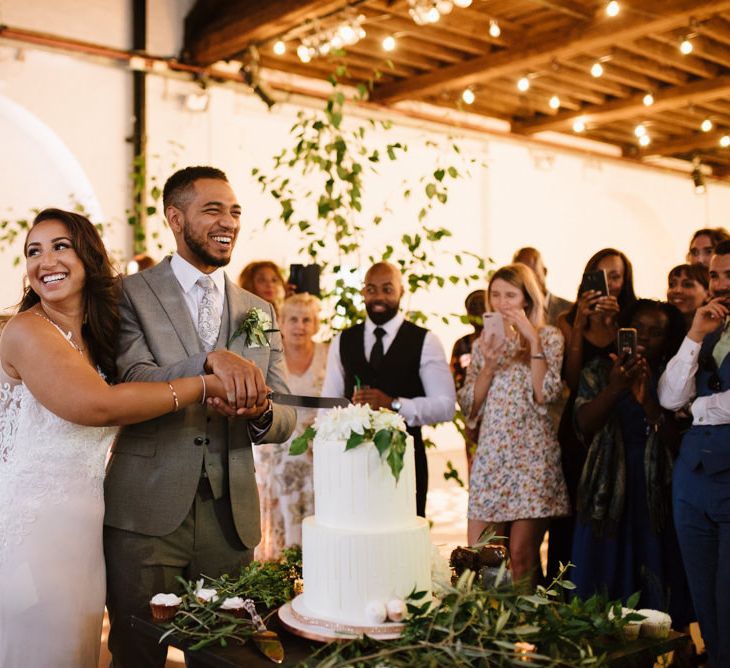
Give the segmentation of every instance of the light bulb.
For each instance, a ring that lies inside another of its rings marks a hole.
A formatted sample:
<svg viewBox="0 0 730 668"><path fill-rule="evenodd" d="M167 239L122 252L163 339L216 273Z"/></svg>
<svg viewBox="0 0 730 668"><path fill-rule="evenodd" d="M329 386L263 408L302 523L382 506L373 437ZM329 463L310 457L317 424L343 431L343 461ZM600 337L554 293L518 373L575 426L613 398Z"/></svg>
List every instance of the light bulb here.
<svg viewBox="0 0 730 668"><path fill-rule="evenodd" d="M281 56L282 55L286 52L286 47L285 43L281 40L277 40L273 46L273 52L277 55Z"/></svg>
<svg viewBox="0 0 730 668"><path fill-rule="evenodd" d="M344 25L340 27L338 32L342 40L346 45L350 45L354 44L357 40L357 36L354 29L349 25Z"/></svg>
<svg viewBox="0 0 730 668"><path fill-rule="evenodd" d="M430 8L426 14L426 20L430 23L434 23L438 22L440 18L440 14L437 8L435 6Z"/></svg>
<svg viewBox="0 0 730 668"><path fill-rule="evenodd" d="M518 80L517 85L518 90L522 92L526 92L530 87L530 83L528 77L524 76Z"/></svg>
<svg viewBox="0 0 730 668"><path fill-rule="evenodd" d="M472 3L472 0L453 0L455 6L459 7L460 8L465 8L469 7Z"/></svg>
<svg viewBox="0 0 730 668"><path fill-rule="evenodd" d="M641 137L646 135L646 129L644 125L642 124L638 124L634 129L634 133L636 137Z"/></svg>
<svg viewBox="0 0 730 668"><path fill-rule="evenodd" d="M643 135L639 137L639 143L642 147L646 147L647 146L651 143L651 139L648 134L643 134Z"/></svg>
<svg viewBox="0 0 730 668"><path fill-rule="evenodd" d="M586 127L585 124L584 120L581 118L577 118L573 123L573 128L574 132L579 133L580 133L584 132Z"/></svg>
<svg viewBox="0 0 730 668"><path fill-rule="evenodd" d="M386 51L390 52L394 50L396 46L396 39L392 36L388 36L383 39L382 44L382 48Z"/></svg>
<svg viewBox="0 0 730 668"><path fill-rule="evenodd" d="M647 92L643 98L643 103L645 106L649 106L653 105L654 101L654 98L652 94L653 93Z"/></svg>
<svg viewBox="0 0 730 668"><path fill-rule="evenodd" d="M462 95L462 99L466 104L471 105L475 100L475 95L473 91L469 88L468 88L463 91Z"/></svg>
<svg viewBox="0 0 730 668"><path fill-rule="evenodd" d="M332 37L332 38L330 42L332 48L336 49L340 49L343 45L343 41L342 37L338 34L337 34Z"/></svg>
<svg viewBox="0 0 730 668"><path fill-rule="evenodd" d="M679 48L681 53L685 55L690 54L693 50L693 45L689 38L685 38L680 44Z"/></svg>
<svg viewBox="0 0 730 668"><path fill-rule="evenodd" d="M620 11L620 7L619 3L615 0L611 0L607 5L605 10L607 15L611 17L614 17L618 15Z"/></svg>
<svg viewBox="0 0 730 668"><path fill-rule="evenodd" d="M604 72L604 68L600 62L595 62L591 68L591 75L595 78L601 77Z"/></svg>
<svg viewBox="0 0 730 668"><path fill-rule="evenodd" d="M553 95L550 99L548 105L553 109L558 109L560 106L560 99L557 95Z"/></svg>
<svg viewBox="0 0 730 668"><path fill-rule="evenodd" d="M713 127L713 123L709 118L705 118L702 122L700 126L700 127L703 132L709 132Z"/></svg>
<svg viewBox="0 0 730 668"><path fill-rule="evenodd" d="M723 135L719 141L719 145L724 148L730 147L730 135Z"/></svg>
<svg viewBox="0 0 730 668"><path fill-rule="evenodd" d="M501 34L501 28L496 20L490 19L489 24L489 32L490 36L494 38L498 38Z"/></svg>
<svg viewBox="0 0 730 668"><path fill-rule="evenodd" d="M300 44L297 48L297 55L302 63L306 63L310 62L311 58L309 48L304 45L305 44Z"/></svg>
<svg viewBox="0 0 730 668"><path fill-rule="evenodd" d="M453 8L453 4L451 0L437 0L436 7L440 14L445 15L450 14Z"/></svg>

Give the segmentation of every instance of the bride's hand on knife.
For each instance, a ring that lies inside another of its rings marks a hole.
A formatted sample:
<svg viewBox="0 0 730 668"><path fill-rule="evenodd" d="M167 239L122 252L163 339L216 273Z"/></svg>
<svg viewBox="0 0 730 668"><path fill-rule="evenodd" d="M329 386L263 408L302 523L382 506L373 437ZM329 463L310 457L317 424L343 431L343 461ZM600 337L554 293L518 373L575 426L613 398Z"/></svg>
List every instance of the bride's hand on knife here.
<svg viewBox="0 0 730 668"><path fill-rule="evenodd" d="M252 406L242 405L238 405L236 398L240 393L231 394L227 390L223 381L213 374L209 374L204 377L206 385L206 399L207 405L225 417L243 417L249 419L255 419L264 413L267 409L269 405L269 400L266 395L270 389L267 386L263 395L263 401L257 402L258 394L254 397L256 402Z"/></svg>

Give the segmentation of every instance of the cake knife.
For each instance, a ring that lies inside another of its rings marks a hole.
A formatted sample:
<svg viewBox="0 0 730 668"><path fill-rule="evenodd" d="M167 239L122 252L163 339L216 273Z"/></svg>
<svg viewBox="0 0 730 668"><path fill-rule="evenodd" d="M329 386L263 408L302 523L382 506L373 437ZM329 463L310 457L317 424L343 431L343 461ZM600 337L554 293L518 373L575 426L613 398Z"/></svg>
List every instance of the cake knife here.
<svg viewBox="0 0 730 668"><path fill-rule="evenodd" d="M287 405L303 408L325 409L329 408L350 406L351 402L348 399L340 397L321 397L301 395L288 394L275 391L271 391L266 395L272 402Z"/></svg>
<svg viewBox="0 0 730 668"><path fill-rule="evenodd" d="M246 599L243 603L243 607L251 616L253 623L257 627L257 631L252 638L259 650L269 659L277 664L281 664L284 659L284 648L278 637L277 633L267 629L262 619L256 610L253 599Z"/></svg>

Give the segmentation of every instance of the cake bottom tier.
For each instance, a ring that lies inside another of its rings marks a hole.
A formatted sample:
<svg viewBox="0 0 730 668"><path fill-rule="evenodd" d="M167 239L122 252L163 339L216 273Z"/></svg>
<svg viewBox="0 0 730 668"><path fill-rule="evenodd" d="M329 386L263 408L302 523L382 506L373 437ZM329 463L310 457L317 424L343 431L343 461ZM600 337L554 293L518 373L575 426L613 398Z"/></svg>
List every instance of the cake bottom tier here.
<svg viewBox="0 0 730 668"><path fill-rule="evenodd" d="M429 597L420 600L419 605L430 599L431 583L431 548L428 523L424 518L416 518L410 527L378 531L360 531L322 526L312 516L304 519L302 533L304 591L302 598L307 610L324 620L356 625L374 624L374 620L365 613L369 603L379 602L385 605L392 599L405 599L414 591L428 591Z"/></svg>

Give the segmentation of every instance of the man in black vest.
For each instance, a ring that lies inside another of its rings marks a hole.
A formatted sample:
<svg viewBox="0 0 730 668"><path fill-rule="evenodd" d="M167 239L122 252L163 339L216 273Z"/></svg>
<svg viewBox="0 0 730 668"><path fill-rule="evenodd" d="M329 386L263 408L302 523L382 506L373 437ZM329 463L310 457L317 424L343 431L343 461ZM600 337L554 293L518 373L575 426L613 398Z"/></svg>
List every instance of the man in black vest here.
<svg viewBox="0 0 730 668"><path fill-rule="evenodd" d="M442 345L432 332L406 321L398 308L404 292L400 270L390 263L380 262L372 266L366 274L362 292L368 317L365 322L343 331L330 345L327 369L322 396L348 396L354 403L369 404L372 409L387 408L399 413L403 417L414 440L416 479L416 502L418 515L425 516L428 475L426 455L420 426L451 420L455 409L455 391L453 381Z"/></svg>

